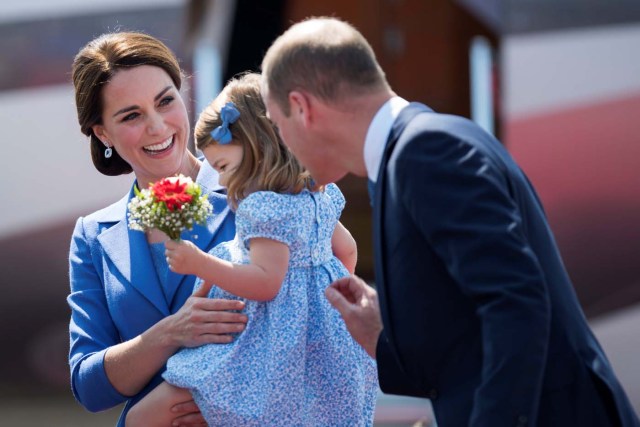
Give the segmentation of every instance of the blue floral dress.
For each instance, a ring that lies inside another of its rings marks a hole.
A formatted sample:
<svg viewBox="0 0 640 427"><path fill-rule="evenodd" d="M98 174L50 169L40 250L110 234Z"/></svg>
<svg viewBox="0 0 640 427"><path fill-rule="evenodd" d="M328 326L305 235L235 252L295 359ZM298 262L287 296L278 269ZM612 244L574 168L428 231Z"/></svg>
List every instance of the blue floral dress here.
<svg viewBox="0 0 640 427"><path fill-rule="evenodd" d="M279 293L273 300L266 302L246 300L245 312L249 319L246 329L229 344L214 344L182 349L169 359L164 377L169 383L190 390L209 426L372 426L378 386L375 363L350 336L339 314L326 300L324 291L331 282L349 273L331 251L331 237L346 201L336 184L329 184L323 192L304 191L298 195L258 192L250 195L239 204L236 214L237 235L234 240L217 246L209 252L218 257L238 263L249 263L249 243L252 238L268 238L288 244L290 252L289 268ZM211 298L239 298L214 286L209 294Z"/></svg>

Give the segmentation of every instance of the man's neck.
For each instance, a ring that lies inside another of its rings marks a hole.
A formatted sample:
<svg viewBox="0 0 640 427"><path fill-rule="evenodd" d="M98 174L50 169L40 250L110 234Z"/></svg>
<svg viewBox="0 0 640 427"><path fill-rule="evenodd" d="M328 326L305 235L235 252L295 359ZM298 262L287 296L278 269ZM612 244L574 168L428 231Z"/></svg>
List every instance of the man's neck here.
<svg viewBox="0 0 640 427"><path fill-rule="evenodd" d="M345 109L345 114L339 115L340 122L335 128L338 133L337 139L340 143L341 148L344 153L343 162L350 173L359 176L366 177L367 173L363 154L366 135L369 127L375 115L382 106L396 94L389 90L385 90L374 93L355 97L346 102Z"/></svg>

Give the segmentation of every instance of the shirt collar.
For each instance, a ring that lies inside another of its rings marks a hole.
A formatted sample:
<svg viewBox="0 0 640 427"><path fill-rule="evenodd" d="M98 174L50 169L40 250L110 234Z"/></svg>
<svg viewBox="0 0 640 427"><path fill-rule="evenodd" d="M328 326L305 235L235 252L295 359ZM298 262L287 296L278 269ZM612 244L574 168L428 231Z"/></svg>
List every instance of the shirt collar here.
<svg viewBox="0 0 640 427"><path fill-rule="evenodd" d="M364 159L369 181L376 182L386 143L393 124L403 108L404 108L410 103L403 98L395 96L391 98L383 104L375 115L369 126L365 139L364 150Z"/></svg>

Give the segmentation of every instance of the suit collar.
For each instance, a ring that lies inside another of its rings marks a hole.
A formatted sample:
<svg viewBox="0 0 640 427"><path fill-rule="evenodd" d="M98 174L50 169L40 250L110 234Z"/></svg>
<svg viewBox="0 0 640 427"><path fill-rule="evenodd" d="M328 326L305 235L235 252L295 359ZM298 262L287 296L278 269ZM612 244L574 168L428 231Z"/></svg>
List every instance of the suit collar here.
<svg viewBox="0 0 640 427"><path fill-rule="evenodd" d="M383 237L384 223L385 219L383 215L387 182L386 168L394 148L402 133L411 120L419 113L434 111L424 105L419 103L411 103L401 111L397 118L393 123L386 144L377 178L373 191L373 232L375 263L374 262L376 288L380 296L379 300L381 309L381 314L385 328L387 337L391 345L391 347L395 349L393 330L390 329L390 324L389 314L386 308L386 303L388 300L388 295L385 277L384 260L387 259Z"/></svg>

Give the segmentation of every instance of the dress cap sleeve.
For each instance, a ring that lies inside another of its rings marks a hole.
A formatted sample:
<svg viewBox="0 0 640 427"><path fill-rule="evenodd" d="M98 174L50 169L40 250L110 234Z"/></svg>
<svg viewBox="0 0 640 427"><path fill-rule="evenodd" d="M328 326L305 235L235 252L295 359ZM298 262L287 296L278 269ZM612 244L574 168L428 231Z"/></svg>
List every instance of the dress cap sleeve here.
<svg viewBox="0 0 640 427"><path fill-rule="evenodd" d="M278 241L291 246L293 239L291 222L295 219L296 209L293 198L289 195L266 191L259 191L251 194L246 198L240 202L236 214L236 225L238 234L242 237L244 245L248 248L250 239L255 238L266 238Z"/></svg>
<svg viewBox="0 0 640 427"><path fill-rule="evenodd" d="M325 186L325 192L331 200L333 205L336 212L336 218L339 219L344 208L346 204L345 198L343 194L339 188L335 183L330 183Z"/></svg>

